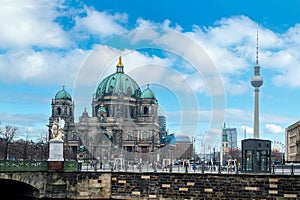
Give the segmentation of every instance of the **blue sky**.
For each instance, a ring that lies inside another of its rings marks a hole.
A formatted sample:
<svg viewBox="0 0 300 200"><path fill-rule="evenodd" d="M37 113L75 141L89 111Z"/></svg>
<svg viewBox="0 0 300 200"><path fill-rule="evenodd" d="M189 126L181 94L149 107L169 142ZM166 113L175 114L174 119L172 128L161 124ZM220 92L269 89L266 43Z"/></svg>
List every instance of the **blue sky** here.
<svg viewBox="0 0 300 200"><path fill-rule="evenodd" d="M259 61L264 82L260 94L260 132L261 138L284 142L285 128L299 120L297 108L300 94L300 14L300 2L296 0L252 1L243 0L209 1L130 0L126 1L115 0L105 1L99 0L67 1L4 0L0 9L0 120L3 125L16 125L19 129L18 137L36 140L47 133L47 125L51 110L51 100L64 84L75 100L76 122L86 106L89 113L92 96L98 84L105 76L114 72L118 56L122 55L126 73L133 77L144 90L148 83L157 96L161 113L167 116L167 127L171 133L194 135L200 152L201 141L217 148L220 138L220 128L224 121L228 127L237 127L239 142L243 137L245 129L248 137L252 137L253 121L253 88L250 83L255 63L256 33L258 23L259 43Z"/></svg>

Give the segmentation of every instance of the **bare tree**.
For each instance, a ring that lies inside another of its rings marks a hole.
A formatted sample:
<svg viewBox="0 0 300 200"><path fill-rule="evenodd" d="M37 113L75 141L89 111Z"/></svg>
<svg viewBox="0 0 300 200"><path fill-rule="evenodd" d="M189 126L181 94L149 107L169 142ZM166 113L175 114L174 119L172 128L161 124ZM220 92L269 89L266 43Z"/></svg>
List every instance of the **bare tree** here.
<svg viewBox="0 0 300 200"><path fill-rule="evenodd" d="M3 127L0 127L0 136L3 140L5 144L5 160L7 159L8 155L9 145L13 140L17 133L17 127L8 125L7 125Z"/></svg>

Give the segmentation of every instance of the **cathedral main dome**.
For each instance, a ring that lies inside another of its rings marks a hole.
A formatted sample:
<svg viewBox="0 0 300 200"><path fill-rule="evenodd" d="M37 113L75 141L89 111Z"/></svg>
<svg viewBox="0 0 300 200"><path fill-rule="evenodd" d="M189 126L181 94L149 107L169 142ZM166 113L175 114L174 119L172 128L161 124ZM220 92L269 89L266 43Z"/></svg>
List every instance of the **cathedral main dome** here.
<svg viewBox="0 0 300 200"><path fill-rule="evenodd" d="M119 61L117 67L117 71L113 74L110 75L101 81L101 82L98 86L96 92L96 98L102 96L127 96L132 97L139 98L141 94L141 90L139 86L134 79L133 79L129 76L125 74L124 75L123 67L124 69L122 62L121 57L119 57Z"/></svg>

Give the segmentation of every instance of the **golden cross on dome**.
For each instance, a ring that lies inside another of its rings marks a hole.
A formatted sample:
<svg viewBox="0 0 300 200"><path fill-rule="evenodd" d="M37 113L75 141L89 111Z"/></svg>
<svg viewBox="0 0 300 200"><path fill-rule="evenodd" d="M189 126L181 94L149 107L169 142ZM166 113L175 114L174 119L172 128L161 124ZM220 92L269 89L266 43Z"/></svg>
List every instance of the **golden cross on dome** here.
<svg viewBox="0 0 300 200"><path fill-rule="evenodd" d="M119 67L123 66L122 61L122 59L120 55L119 58L117 66Z"/></svg>

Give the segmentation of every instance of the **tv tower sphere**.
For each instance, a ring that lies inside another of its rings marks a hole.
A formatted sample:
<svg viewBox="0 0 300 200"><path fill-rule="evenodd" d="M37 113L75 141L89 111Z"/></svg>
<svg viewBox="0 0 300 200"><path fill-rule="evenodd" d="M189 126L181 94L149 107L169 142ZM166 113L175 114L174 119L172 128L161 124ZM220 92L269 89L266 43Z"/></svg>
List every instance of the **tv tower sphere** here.
<svg viewBox="0 0 300 200"><path fill-rule="evenodd" d="M261 87L263 83L263 79L261 75L257 74L256 74L252 77L251 81L251 85L256 88L257 88ZM255 67L257 67L256 65Z"/></svg>

